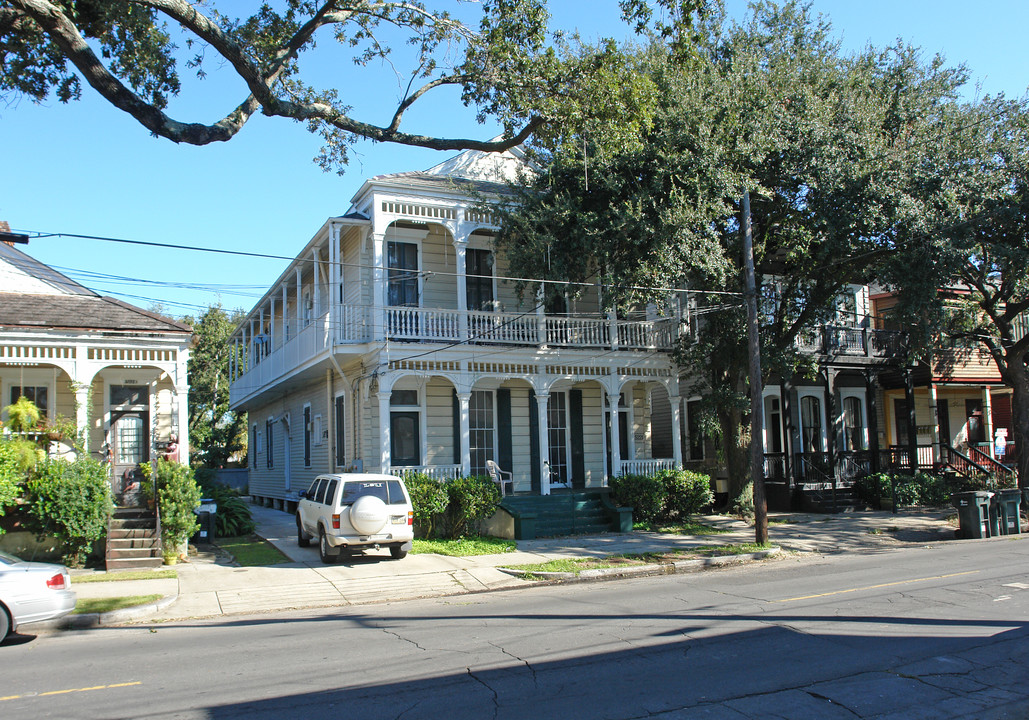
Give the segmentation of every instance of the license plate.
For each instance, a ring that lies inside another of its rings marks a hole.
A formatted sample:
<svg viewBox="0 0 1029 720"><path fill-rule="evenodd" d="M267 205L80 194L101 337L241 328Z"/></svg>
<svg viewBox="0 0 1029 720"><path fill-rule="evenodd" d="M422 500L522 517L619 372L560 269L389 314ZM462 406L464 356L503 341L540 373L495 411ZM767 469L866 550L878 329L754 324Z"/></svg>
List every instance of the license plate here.
<svg viewBox="0 0 1029 720"><path fill-rule="evenodd" d="M398 516L391 516L391 524L406 524L407 519L406 516L400 515Z"/></svg>

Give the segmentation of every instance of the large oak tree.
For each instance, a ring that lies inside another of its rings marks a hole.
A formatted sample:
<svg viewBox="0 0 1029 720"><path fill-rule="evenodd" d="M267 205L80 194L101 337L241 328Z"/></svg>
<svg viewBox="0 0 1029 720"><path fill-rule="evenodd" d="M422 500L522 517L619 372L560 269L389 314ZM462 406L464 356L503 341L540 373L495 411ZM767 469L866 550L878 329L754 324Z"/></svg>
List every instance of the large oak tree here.
<svg viewBox="0 0 1029 720"><path fill-rule="evenodd" d="M19 94L40 101L53 92L63 103L79 97L83 80L110 103L129 114L154 135L196 145L229 140L257 113L303 122L325 139L322 166L343 168L349 147L360 138L443 150L470 149L501 151L536 135L564 132L584 118L632 117L638 99L623 74L621 54L612 40L589 47L547 33L547 0L483 0L482 5L411 0L282 0L250 7L254 14L235 18L232 2L175 0L9 0L0 5L0 94ZM492 116L504 126L502 138L492 140L426 135L404 126L411 108L447 87L459 89L461 102L474 110L480 121ZM168 114L169 99L181 92L180 68L191 70L201 79L212 64L230 68L241 82L239 96L230 100L220 119L180 120ZM689 41L688 28L701 0L621 0L622 16L640 32L659 32L681 44ZM399 82L395 97L384 87L376 91L378 123L358 116L353 108L360 70L374 63L386 63L396 71ZM354 66L335 73L330 87L317 87L307 66L317 43L342 45Z"/></svg>
<svg viewBox="0 0 1029 720"><path fill-rule="evenodd" d="M686 64L657 44L640 53L639 70L651 79L660 100L651 129L634 142L608 142L609 128L597 124L576 142L558 146L541 160L545 168L509 215L500 240L521 276L587 281L600 276L611 304L661 301L662 287L687 287L699 294L702 321L680 346L678 360L702 388L716 411L733 502L747 486L747 362L739 213L743 190L751 191L755 253L760 277L762 362L767 375L811 372L810 358L797 351L797 338L834 316L837 298L849 283L865 283L896 247L898 227L939 189L923 180L917 156L905 149L925 140L966 76L935 59L925 62L916 50L902 45L850 55L842 53L828 23L797 3L758 3L751 21L738 25L717 17L703 26L697 53Z"/></svg>

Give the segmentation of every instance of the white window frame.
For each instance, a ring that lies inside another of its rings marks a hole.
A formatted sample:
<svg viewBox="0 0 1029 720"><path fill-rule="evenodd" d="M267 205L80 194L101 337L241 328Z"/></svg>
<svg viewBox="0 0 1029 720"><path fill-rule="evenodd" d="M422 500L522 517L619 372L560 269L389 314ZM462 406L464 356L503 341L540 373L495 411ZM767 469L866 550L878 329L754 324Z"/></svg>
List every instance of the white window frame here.
<svg viewBox="0 0 1029 720"><path fill-rule="evenodd" d="M419 453L421 466L427 466L428 454L428 445L426 421L427 414L426 409L427 395L424 382L412 382L401 378L391 389L390 411L389 426L392 427L392 412L418 412ZM413 405L392 404L392 395L398 391L413 391L417 393L417 404Z"/></svg>
<svg viewBox="0 0 1029 720"><path fill-rule="evenodd" d="M491 396L491 403L492 411L490 419L492 440L490 456L485 459L489 460L498 461L498 424L497 401L496 390L472 389L472 397L476 393L483 393ZM474 436L474 432L478 429L473 427L470 420L469 425L470 439ZM476 473L476 468L473 464L472 469L473 474L486 474L485 464L483 465L481 473ZM470 441L469 454L472 455L473 448ZM471 398L470 400L470 412L471 410Z"/></svg>

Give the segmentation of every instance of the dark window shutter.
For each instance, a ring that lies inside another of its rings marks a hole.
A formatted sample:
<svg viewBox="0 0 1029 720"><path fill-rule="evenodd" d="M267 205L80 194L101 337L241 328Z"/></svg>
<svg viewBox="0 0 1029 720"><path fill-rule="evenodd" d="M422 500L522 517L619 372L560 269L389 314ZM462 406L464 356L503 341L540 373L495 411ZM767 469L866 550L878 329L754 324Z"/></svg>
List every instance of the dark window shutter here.
<svg viewBox="0 0 1029 720"><path fill-rule="evenodd" d="M346 459L345 444L345 395L340 395L335 398L334 409L335 454L335 462L337 467L342 467L345 463Z"/></svg>
<svg viewBox="0 0 1029 720"><path fill-rule="evenodd" d="M529 400L529 423L530 445L531 479L531 491L538 494L541 492L541 462L539 438L538 405L535 396L530 389Z"/></svg>
<svg viewBox="0 0 1029 720"><path fill-rule="evenodd" d="M459 400L455 388L452 392L452 417L453 439L453 464L461 464L461 442L460 413Z"/></svg>
<svg viewBox="0 0 1029 720"><path fill-rule="evenodd" d="M571 479L572 487L578 489L585 488L585 468L582 405L582 390L572 389L569 393L569 426L571 457Z"/></svg>
<svg viewBox="0 0 1029 720"><path fill-rule="evenodd" d="M311 407L304 407L303 413L304 415L304 467L310 467L311 463L311 434L312 430L311 423Z"/></svg>
<svg viewBox="0 0 1029 720"><path fill-rule="evenodd" d="M503 471L513 472L513 454L511 408L511 394L509 389L497 389L498 440L498 463Z"/></svg>

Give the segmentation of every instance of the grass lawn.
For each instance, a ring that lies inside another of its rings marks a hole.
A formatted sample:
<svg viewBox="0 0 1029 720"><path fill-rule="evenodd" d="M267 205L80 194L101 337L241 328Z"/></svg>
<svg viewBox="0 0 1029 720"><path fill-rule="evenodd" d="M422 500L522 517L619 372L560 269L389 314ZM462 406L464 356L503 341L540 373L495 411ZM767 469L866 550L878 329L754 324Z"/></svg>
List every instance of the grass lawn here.
<svg viewBox="0 0 1029 720"><path fill-rule="evenodd" d="M710 546L702 546L686 550L657 553L623 554L612 555L599 558L561 558L543 563L509 566L513 569L529 572L567 572L578 573L584 570L596 568L608 568L668 563L676 561L709 557L748 554L768 549L771 545L752 543Z"/></svg>
<svg viewBox="0 0 1029 720"><path fill-rule="evenodd" d="M430 540L414 539L411 554L434 554L461 557L466 556L497 554L511 552L516 549L515 541L498 538L474 536L456 539L436 539Z"/></svg>
<svg viewBox="0 0 1029 720"><path fill-rule="evenodd" d="M215 545L233 556L238 564L245 567L264 566L290 562L290 559L270 543L256 535L215 538Z"/></svg>
<svg viewBox="0 0 1029 720"><path fill-rule="evenodd" d="M694 536L703 535L723 534L731 531L722 529L691 521L687 521L680 523L669 523L635 522L633 528L634 530Z"/></svg>
<svg viewBox="0 0 1029 720"><path fill-rule="evenodd" d="M79 599L72 614L104 613L119 609L141 605L154 602L163 596L157 594L103 598Z"/></svg>
<svg viewBox="0 0 1029 720"><path fill-rule="evenodd" d="M86 575L72 575L72 584L137 580L162 579L177 579L177 570L172 568L156 570L123 571L107 573L98 573Z"/></svg>

